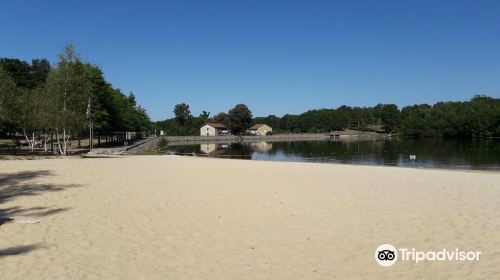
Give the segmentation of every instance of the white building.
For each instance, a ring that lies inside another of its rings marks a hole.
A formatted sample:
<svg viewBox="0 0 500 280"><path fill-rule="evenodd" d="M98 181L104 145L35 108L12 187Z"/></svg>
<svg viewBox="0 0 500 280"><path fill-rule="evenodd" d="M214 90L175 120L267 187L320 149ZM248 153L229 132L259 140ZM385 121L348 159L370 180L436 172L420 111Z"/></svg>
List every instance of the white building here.
<svg viewBox="0 0 500 280"><path fill-rule="evenodd" d="M264 136L271 132L272 132L272 128L269 126L265 124L255 124L254 126L250 127L247 131L248 134L253 135L260 136Z"/></svg>
<svg viewBox="0 0 500 280"><path fill-rule="evenodd" d="M203 126L200 129L200 136L210 136L225 135L229 135L229 131L227 127L224 124L216 122L211 122L213 123L207 123Z"/></svg>

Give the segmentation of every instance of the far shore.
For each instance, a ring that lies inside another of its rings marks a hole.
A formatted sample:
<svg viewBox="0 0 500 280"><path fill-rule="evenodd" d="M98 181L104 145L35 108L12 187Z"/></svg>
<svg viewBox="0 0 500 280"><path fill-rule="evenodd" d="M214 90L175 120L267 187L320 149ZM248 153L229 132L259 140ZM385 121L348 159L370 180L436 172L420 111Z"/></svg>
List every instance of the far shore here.
<svg viewBox="0 0 500 280"><path fill-rule="evenodd" d="M174 156L101 156L93 158L65 157L58 159L20 160L0 160L0 256L2 278L10 279L334 279L493 279L500 275L500 178L499 172L418 169L355 165L233 160ZM478 262L399 262L388 268L379 267L374 258L375 249L384 242L400 247L428 250L445 248L482 251ZM36 220L37 224L22 224L17 222Z"/></svg>
<svg viewBox="0 0 500 280"><path fill-rule="evenodd" d="M280 133L268 135L245 135L241 136L235 135L198 136L173 136L165 135L159 137L163 137L172 144L201 143L213 143L218 142L222 143L235 142L273 141L295 141L318 140L323 140L334 139L338 140L377 139L386 139L392 136L389 134L382 134L370 132L351 130L346 130L336 134L328 133Z"/></svg>

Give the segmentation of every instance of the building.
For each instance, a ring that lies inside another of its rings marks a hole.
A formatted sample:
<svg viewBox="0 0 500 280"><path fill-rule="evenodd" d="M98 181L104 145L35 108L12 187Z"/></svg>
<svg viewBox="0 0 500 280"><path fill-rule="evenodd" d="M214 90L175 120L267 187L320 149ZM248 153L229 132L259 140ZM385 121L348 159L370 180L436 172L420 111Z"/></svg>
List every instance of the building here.
<svg viewBox="0 0 500 280"><path fill-rule="evenodd" d="M229 131L227 127L224 124L216 122L210 122L212 123L207 123L203 126L200 129L200 136L210 136L225 135L229 135Z"/></svg>
<svg viewBox="0 0 500 280"><path fill-rule="evenodd" d="M272 132L272 128L269 126L265 124L255 124L254 126L250 127L247 131L248 134L258 136L262 136L266 135L271 132Z"/></svg>

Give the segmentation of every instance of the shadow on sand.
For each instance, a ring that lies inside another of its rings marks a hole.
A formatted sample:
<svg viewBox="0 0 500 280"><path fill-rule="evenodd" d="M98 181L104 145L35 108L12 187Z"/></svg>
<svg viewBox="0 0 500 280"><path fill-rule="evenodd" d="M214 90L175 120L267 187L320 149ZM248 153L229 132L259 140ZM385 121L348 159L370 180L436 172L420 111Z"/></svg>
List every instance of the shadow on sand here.
<svg viewBox="0 0 500 280"><path fill-rule="evenodd" d="M19 216L42 217L57 214L72 209L70 208L38 207L25 208L18 206L14 206L6 208L2 206L5 202L13 200L17 197L26 196L33 196L40 195L46 192L55 192L62 191L68 188L78 187L80 185L64 185L40 183L35 183L31 181L38 178L54 175L50 171L44 170L39 171L27 171L12 173L0 173L0 227L4 224L14 221L14 216ZM0 257L24 254L43 247L41 244L33 244L31 245L19 246L2 249L0 249Z"/></svg>
<svg viewBox="0 0 500 280"><path fill-rule="evenodd" d="M4 249L0 249L0 258L8 256L22 255L23 254L28 253L34 250L45 247L39 244L32 244L34 245L17 246Z"/></svg>

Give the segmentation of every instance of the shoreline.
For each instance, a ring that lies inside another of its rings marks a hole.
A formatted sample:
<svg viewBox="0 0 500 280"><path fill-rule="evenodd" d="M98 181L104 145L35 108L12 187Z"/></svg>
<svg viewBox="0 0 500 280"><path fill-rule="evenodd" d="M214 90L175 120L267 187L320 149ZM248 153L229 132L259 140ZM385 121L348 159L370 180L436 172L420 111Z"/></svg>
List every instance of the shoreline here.
<svg viewBox="0 0 500 280"><path fill-rule="evenodd" d="M463 168L441 167L410 166L383 164L355 163L344 163L323 161L317 161L269 160L261 159L254 159L234 158L209 155L199 154L194 155L190 154L181 154L177 153L178 154L100 154L68 155L69 156L55 155L8 155L0 156L0 162L5 161L41 160L73 159L87 159L110 158L122 158L145 157L188 157L207 159L230 160L244 161L263 162L289 163L298 164L298 163L309 164L334 165L360 167L378 167L385 168L383 167L422 170L433 170L473 172L492 173L500 173L500 169L474 168Z"/></svg>

